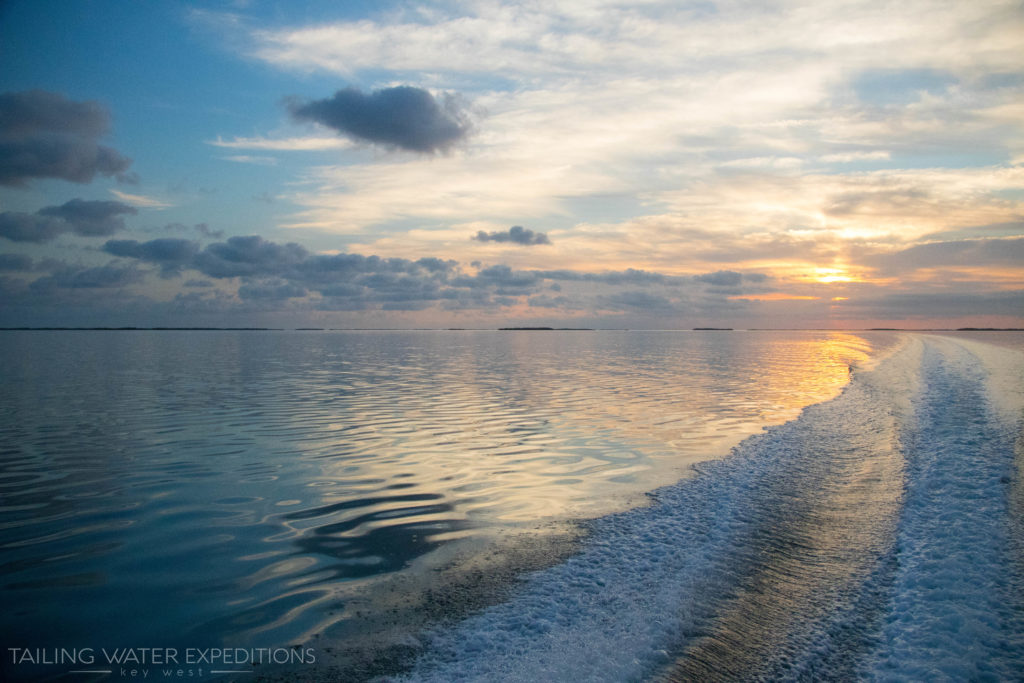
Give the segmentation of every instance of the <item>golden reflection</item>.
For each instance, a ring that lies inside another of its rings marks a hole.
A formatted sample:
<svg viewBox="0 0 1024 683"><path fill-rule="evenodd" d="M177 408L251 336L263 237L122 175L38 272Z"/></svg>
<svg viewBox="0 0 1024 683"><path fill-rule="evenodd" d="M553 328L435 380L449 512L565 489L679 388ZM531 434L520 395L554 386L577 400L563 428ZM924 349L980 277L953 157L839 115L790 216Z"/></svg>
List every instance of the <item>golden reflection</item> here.
<svg viewBox="0 0 1024 683"><path fill-rule="evenodd" d="M669 332L521 334L422 337L419 362L407 364L399 376L388 373L348 394L323 442L322 474L324 505L343 502L355 495L373 499L373 505L350 509L341 506L331 521L355 525L345 535L364 534L398 522L429 527L428 536L447 533L468 534L477 525L532 523L547 518L600 515L626 505L633 496L682 477L692 463L725 455L736 443L765 426L795 418L804 406L832 398L849 379L849 367L867 358L870 347L861 337L843 333L714 332L708 333Z"/></svg>

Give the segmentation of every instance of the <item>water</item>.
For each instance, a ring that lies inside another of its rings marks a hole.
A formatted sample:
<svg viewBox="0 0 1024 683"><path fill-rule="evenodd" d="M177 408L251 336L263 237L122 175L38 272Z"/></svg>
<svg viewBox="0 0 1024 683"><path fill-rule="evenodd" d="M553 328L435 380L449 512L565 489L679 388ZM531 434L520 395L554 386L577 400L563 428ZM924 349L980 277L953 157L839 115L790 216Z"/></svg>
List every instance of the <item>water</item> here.
<svg viewBox="0 0 1024 683"><path fill-rule="evenodd" d="M889 334L865 338L844 333L690 332L63 332L25 331L0 334L4 363L1 402L0 586L3 592L2 641L19 647L268 646L337 640L380 624L389 591L401 593L408 615L423 611L417 597L433 587L417 580L495 543L527 548L494 564L544 565L571 551L565 520L592 517L644 503L641 493L683 477L694 462L718 456L762 426L794 418L805 405L833 397L848 380L850 364L866 363L871 349L893 343Z"/></svg>
<svg viewBox="0 0 1024 683"><path fill-rule="evenodd" d="M7 362L0 392L0 592L0 641L36 661L63 656L56 648L269 648L317 657L283 670L333 681L399 674L414 680L628 680L1012 677L1024 664L1022 486L1013 460L1021 445L1024 368L1021 335L932 336L809 332L7 332L0 339ZM15 679L68 678L70 652L63 663L3 662Z"/></svg>

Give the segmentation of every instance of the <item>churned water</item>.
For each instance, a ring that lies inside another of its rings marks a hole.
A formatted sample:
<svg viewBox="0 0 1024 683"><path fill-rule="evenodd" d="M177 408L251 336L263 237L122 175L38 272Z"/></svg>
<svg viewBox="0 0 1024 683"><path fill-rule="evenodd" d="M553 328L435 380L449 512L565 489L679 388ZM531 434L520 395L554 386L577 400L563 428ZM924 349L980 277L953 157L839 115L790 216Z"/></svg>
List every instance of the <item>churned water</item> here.
<svg viewBox="0 0 1024 683"><path fill-rule="evenodd" d="M1014 404L1018 352L967 340L834 332L420 331L415 332L27 331L0 334L5 363L0 400L0 581L3 643L21 650L21 662L4 661L12 677L62 676L74 667L41 661L63 648L290 648L317 654L301 675L354 678L403 672L417 680L667 679L922 675L926 648L945 648L944 633L928 635L923 625L941 618L1002 639L975 675L1012 671L1019 658L1012 612L1014 540L1013 451L1020 415ZM995 622L940 603L945 576L929 562L952 523L933 525L947 483L991 504L973 517L961 501L950 502L961 533L1000 540L997 548L964 548L953 560L960 567L981 556L976 579L1002 586L964 599L965 605L1004 605ZM953 438L963 419L974 424L965 442ZM946 454L975 452L978 469ZM516 579L525 569L543 569L524 583ZM955 395L959 412L948 413L946 395Z"/></svg>
<svg viewBox="0 0 1024 683"><path fill-rule="evenodd" d="M594 519L580 551L563 563L532 575L510 600L477 613L457 625L432 630L413 669L402 678L417 681L765 681L879 680L912 681L1022 680L1024 669L1024 570L1021 463L1024 458L1024 354L958 337L909 336L873 370L858 371L840 397L807 408L797 419L745 440L729 457L700 465L698 475L657 491L652 505Z"/></svg>

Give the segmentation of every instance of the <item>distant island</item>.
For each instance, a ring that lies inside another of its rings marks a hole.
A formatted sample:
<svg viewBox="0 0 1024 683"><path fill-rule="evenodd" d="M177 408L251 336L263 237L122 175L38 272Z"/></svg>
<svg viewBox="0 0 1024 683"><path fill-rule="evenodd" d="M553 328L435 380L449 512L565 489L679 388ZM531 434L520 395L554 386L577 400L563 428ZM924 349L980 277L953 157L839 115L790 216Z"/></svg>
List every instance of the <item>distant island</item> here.
<svg viewBox="0 0 1024 683"><path fill-rule="evenodd" d="M503 327L498 329L501 331L593 331L593 328L564 328L542 327Z"/></svg>
<svg viewBox="0 0 1024 683"><path fill-rule="evenodd" d="M695 327L691 329L694 331L733 331L733 328L706 327Z"/></svg>
<svg viewBox="0 0 1024 683"><path fill-rule="evenodd" d="M1017 332L1024 331L1024 328L1001 328L979 327L964 327L962 328L957 328L956 332L957 331L1004 331Z"/></svg>

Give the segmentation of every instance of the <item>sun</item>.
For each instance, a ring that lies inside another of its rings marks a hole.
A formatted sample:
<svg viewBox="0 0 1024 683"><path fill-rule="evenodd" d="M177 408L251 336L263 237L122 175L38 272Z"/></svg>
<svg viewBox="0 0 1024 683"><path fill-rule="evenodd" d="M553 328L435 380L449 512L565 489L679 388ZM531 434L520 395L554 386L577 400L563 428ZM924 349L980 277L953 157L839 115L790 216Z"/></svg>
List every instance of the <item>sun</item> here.
<svg viewBox="0 0 1024 683"><path fill-rule="evenodd" d="M838 268L820 268L816 268L812 277L813 281L821 283L841 283L852 282L853 278L845 270Z"/></svg>

